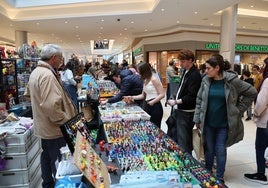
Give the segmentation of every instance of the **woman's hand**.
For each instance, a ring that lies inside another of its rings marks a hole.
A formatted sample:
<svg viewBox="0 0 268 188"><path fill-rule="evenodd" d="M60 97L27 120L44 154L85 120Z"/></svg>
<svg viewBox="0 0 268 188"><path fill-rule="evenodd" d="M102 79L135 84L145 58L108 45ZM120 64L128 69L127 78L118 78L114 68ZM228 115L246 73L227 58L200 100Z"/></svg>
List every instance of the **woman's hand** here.
<svg viewBox="0 0 268 188"><path fill-rule="evenodd" d="M200 124L198 123L196 123L195 126L197 129L200 129Z"/></svg>
<svg viewBox="0 0 268 188"><path fill-rule="evenodd" d="M131 104L133 101L133 100L132 96L124 96L123 99L123 101L127 103L127 104Z"/></svg>

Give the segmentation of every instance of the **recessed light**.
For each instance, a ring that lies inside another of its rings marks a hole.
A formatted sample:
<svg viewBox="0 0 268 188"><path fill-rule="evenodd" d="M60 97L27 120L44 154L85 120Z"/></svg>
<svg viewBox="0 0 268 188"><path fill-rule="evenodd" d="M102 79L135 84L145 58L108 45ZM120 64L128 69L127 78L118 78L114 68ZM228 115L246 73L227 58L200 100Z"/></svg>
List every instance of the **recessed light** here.
<svg viewBox="0 0 268 188"><path fill-rule="evenodd" d="M197 10L196 12L195 10L194 14L198 14Z"/></svg>
<svg viewBox="0 0 268 188"><path fill-rule="evenodd" d="M76 29L80 28L78 27L80 26L75 26Z"/></svg>
<svg viewBox="0 0 268 188"><path fill-rule="evenodd" d="M134 24L134 21L131 21L131 24Z"/></svg>
<svg viewBox="0 0 268 188"><path fill-rule="evenodd" d="M103 22L104 22L104 19L100 20Z"/></svg>
<svg viewBox="0 0 268 188"><path fill-rule="evenodd" d="M179 24L180 22L178 19L176 23Z"/></svg>
<svg viewBox="0 0 268 188"><path fill-rule="evenodd" d="M252 8L255 6L253 5L249 6Z"/></svg>
<svg viewBox="0 0 268 188"><path fill-rule="evenodd" d="M40 25L39 21L38 23L37 21L36 25Z"/></svg>
<svg viewBox="0 0 268 188"><path fill-rule="evenodd" d="M165 11L164 7L163 9L162 7L161 11Z"/></svg>
<svg viewBox="0 0 268 188"><path fill-rule="evenodd" d="M125 32L127 29L128 28L124 28Z"/></svg>
<svg viewBox="0 0 268 188"><path fill-rule="evenodd" d="M67 21L63 22L66 24L69 22Z"/></svg>
<svg viewBox="0 0 268 188"><path fill-rule="evenodd" d="M145 33L146 32L149 30L145 29Z"/></svg>

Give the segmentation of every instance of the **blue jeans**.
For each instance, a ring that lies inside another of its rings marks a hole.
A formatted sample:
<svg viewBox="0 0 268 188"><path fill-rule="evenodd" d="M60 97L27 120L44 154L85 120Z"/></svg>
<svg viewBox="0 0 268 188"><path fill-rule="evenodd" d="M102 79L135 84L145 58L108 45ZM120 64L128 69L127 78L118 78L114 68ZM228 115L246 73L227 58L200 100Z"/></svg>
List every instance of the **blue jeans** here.
<svg viewBox="0 0 268 188"><path fill-rule="evenodd" d="M41 139L41 145L43 152L42 150L41 157L41 169L43 182L42 183L42 187L45 188L53 188L55 184L56 170L55 162L56 162L58 158L60 162L60 158L61 160L60 148L66 146L66 143L64 138L63 137L56 139Z"/></svg>
<svg viewBox="0 0 268 188"><path fill-rule="evenodd" d="M247 110L247 117L250 118L252 117L252 107L250 106Z"/></svg>
<svg viewBox="0 0 268 188"><path fill-rule="evenodd" d="M216 128L208 126L204 126L205 142L205 153L206 169L212 172L212 169L214 160L214 156L216 156L217 167L216 172L216 177L219 178L223 178L224 176L225 169L227 157L227 153L226 144L228 133L228 128Z"/></svg>
<svg viewBox="0 0 268 188"><path fill-rule="evenodd" d="M193 118L194 112L186 112L179 110L175 110L176 112L176 140L175 140L179 146L183 149L183 151L187 152L190 154L192 154L193 147L192 142L192 130L194 126Z"/></svg>
<svg viewBox="0 0 268 188"><path fill-rule="evenodd" d="M255 147L256 154L257 168L257 172L260 173L265 174L265 160L264 155L265 151L268 146L268 128L257 128L256 134Z"/></svg>

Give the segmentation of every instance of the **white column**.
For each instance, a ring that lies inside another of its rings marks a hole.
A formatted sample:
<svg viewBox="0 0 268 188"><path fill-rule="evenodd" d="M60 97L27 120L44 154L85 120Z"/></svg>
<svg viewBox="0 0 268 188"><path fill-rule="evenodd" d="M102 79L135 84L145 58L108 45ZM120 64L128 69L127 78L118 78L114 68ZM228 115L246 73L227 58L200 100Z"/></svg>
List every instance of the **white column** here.
<svg viewBox="0 0 268 188"><path fill-rule="evenodd" d="M237 19L237 9L238 5L237 4L233 6L225 9L222 11L221 20L221 24L220 43L220 53L226 60L230 61L231 64L233 68L235 53L236 31Z"/></svg>
<svg viewBox="0 0 268 188"><path fill-rule="evenodd" d="M28 39L27 32L25 31L15 31L15 40L16 48L17 50L23 46L23 44L27 44L28 43Z"/></svg>

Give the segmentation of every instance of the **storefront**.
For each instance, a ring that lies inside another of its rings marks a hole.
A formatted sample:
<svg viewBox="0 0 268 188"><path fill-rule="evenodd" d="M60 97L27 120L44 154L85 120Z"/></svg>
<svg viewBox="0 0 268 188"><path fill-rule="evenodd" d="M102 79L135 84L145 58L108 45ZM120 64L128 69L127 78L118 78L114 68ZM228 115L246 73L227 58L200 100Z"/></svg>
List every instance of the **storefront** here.
<svg viewBox="0 0 268 188"><path fill-rule="evenodd" d="M179 63L177 58L179 50L185 48L192 50L195 54L196 58L196 62L198 67L206 61L211 55L215 53L219 53L220 48L220 44L213 42L191 41L184 41L180 42L168 43L156 44L152 44L144 45L143 48L144 60L150 63L160 74L162 78L164 87L166 84L165 82L166 78L165 71L168 65L168 62L173 59L177 62L177 66L179 67ZM230 63L239 67L240 65L240 70L247 69L251 70L252 65L258 65L262 68L263 60L267 57L268 51L268 46L264 45L244 44L236 44L235 49L236 49L235 56L235 61Z"/></svg>

